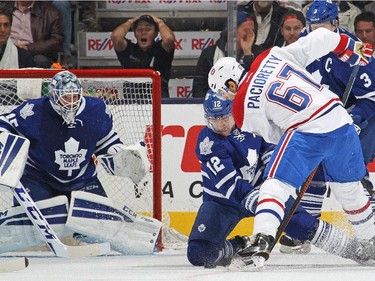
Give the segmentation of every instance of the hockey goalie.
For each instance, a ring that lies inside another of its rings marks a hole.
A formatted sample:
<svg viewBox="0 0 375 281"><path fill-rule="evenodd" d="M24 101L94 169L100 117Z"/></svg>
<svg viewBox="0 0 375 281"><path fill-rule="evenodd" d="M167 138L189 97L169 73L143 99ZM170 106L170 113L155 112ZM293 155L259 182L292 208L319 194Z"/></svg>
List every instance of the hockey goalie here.
<svg viewBox="0 0 375 281"><path fill-rule="evenodd" d="M4 145L9 136L15 135L25 137L30 143L27 159L17 159L25 162L24 169L11 174L0 174L0 184L7 186L22 185L60 238L72 235L86 242L110 242L111 248L124 254L153 254L161 226L161 222L152 218L138 214L126 206L113 202L108 196L97 176L94 158L97 158L111 175L130 178L137 185L148 172L150 167L146 149L142 142L129 146L125 146L113 128L112 116L102 99L83 96L81 83L75 75L68 71L61 71L54 76L50 82L48 96L26 101L9 113L0 116L0 166L10 148ZM0 223L0 253L42 244L42 240L19 204L14 199L14 207L2 211ZM18 172L20 177L15 176Z"/></svg>

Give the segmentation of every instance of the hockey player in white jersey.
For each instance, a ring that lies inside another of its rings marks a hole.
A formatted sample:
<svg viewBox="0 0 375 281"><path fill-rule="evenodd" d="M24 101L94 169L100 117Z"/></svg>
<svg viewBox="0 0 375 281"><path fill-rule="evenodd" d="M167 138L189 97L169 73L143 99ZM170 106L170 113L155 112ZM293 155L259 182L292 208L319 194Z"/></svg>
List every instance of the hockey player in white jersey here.
<svg viewBox="0 0 375 281"><path fill-rule="evenodd" d="M329 176L329 180L333 193L342 206L358 238L375 241L375 232L374 217L370 203L364 192L360 181L366 172L358 136L353 125L353 121L342 105L338 97L315 81L305 68L312 61L330 52L337 54L340 59L354 65L367 65L372 53L372 47L345 36L329 31L324 28L320 28L285 48L274 47L259 55L248 72L244 75L242 67L232 58L223 58L218 60L209 73L209 87L216 92L220 92L224 99L234 97L233 113L236 123L241 129L262 136L267 142L278 144L265 171L265 182L261 187L254 222L254 233L246 250L247 255L243 259L244 264L251 265L257 264L261 266L269 257L270 251L275 241L276 232L285 215L285 203L290 196L294 197L311 172L320 162Z"/></svg>
<svg viewBox="0 0 375 281"><path fill-rule="evenodd" d="M365 67L360 67L353 82L350 94L345 106L352 117L358 132L360 140L365 163L366 165L374 160L375 156L375 66L375 59L368 63ZM306 68L317 80L321 84L327 87L342 99L354 68L348 64L343 62L334 53L329 53L309 64ZM328 1L314 1L306 13L307 27L299 36L306 36L310 30L313 30L319 27L324 27L339 34L345 34L355 40L359 40L358 38L340 26L338 8L335 2ZM319 218L320 212L326 192L327 188L322 167L320 166L304 196L301 201L301 205L309 212ZM283 236L280 241L281 244L280 251L286 253L305 253L309 251L310 247L309 243L303 243L303 241L291 240L287 236ZM366 186L366 190L370 192L374 197L371 201L374 208L375 196L375 191L367 171L367 175L361 180Z"/></svg>
<svg viewBox="0 0 375 281"><path fill-rule="evenodd" d="M64 196L71 202L68 211L63 203L64 208L58 208L61 212L56 219L72 232L77 232L95 240L104 240L110 242L115 249L123 253L152 253L161 225L159 221L135 213L126 206L118 206L108 198L102 185L97 177L96 166L93 156L103 160L111 174L130 178L137 184L148 171L149 165L145 148L140 145L135 145L130 148L125 146L113 128L112 115L102 99L83 96L81 84L76 75L68 71L63 71L56 74L50 82L48 96L26 101L7 114L0 116L0 132L8 132L25 137L31 142L27 161L20 182L27 189L33 201L50 200L58 196ZM17 248L31 246L27 244L14 246L8 241L5 249L9 250ZM6 226L0 226L0 234L6 232ZM3 221L12 221L14 216ZM37 243L33 240L30 244Z"/></svg>

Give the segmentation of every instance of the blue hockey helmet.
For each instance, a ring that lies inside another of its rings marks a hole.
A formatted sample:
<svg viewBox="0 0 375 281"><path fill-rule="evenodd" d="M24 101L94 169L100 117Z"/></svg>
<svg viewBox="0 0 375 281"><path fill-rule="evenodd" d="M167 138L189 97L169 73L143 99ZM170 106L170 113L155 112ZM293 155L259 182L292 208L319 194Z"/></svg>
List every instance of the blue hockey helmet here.
<svg viewBox="0 0 375 281"><path fill-rule="evenodd" d="M81 84L76 75L68 71L61 71L56 74L52 79L49 85L49 96L52 106L57 113L61 115L66 123L70 124L74 122L76 114L78 110L82 100L82 88Z"/></svg>
<svg viewBox="0 0 375 281"><path fill-rule="evenodd" d="M311 5L306 13L306 21L308 25L328 22L332 22L334 23L338 18L338 9L337 5L330 0L319 0L315 0Z"/></svg>
<svg viewBox="0 0 375 281"><path fill-rule="evenodd" d="M234 120L232 114L232 107L233 101L228 99L226 100L221 99L217 94L210 89L207 93L203 105L205 114L205 118L207 126L212 130L217 133L222 135L227 136L231 133L235 125Z"/></svg>
<svg viewBox="0 0 375 281"><path fill-rule="evenodd" d="M232 100L223 100L216 95L215 92L210 89L209 89L206 95L203 105L204 106L205 118L220 118L220 117L228 115L232 113Z"/></svg>

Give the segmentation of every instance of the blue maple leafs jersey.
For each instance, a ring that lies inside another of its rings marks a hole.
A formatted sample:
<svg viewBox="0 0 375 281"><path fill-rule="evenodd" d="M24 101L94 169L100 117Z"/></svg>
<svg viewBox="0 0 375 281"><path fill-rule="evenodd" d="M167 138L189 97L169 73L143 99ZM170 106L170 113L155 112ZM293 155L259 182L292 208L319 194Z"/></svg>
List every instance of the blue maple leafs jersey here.
<svg viewBox="0 0 375 281"><path fill-rule="evenodd" d="M328 53L328 54L313 62L306 67L307 71L313 74L314 78L341 98L343 95L353 68L347 63L341 61L336 54ZM366 121L375 115L375 61L374 59L366 66L360 67L347 103L345 108L355 105L351 112L353 114L362 116ZM361 41L357 37L340 27L338 27L338 34L345 34L357 41ZM300 37L303 37L307 35L306 28L301 32Z"/></svg>
<svg viewBox="0 0 375 281"><path fill-rule="evenodd" d="M205 126L199 134L196 149L196 154L202 165L201 171L203 182L203 201L214 201L234 208L244 213L247 213L246 209L240 204L242 200L248 192L261 184L262 178L263 164L259 157L270 145L264 142L262 138L246 132L242 132L239 128L236 128L229 137L220 136Z"/></svg>
<svg viewBox="0 0 375 281"><path fill-rule="evenodd" d="M84 97L76 116L76 121L74 125L67 125L61 116L54 111L47 96L42 98L26 101L9 113L0 116L0 131L6 131L23 136L30 140L29 155L24 172L35 179L47 182L57 189L65 191L77 190L96 175L95 163L92 158L94 154L99 155L106 154L110 146L121 143L117 133L113 130L112 117L103 100L91 97Z"/></svg>

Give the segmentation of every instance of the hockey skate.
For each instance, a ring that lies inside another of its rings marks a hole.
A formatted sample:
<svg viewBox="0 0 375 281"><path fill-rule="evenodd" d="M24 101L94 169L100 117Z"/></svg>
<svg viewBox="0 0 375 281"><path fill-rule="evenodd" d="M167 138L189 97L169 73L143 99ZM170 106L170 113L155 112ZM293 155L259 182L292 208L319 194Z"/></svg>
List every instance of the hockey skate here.
<svg viewBox="0 0 375 281"><path fill-rule="evenodd" d="M354 250L347 253L346 253L348 257L360 264L368 266L375 266L375 235L374 237L368 240L363 240L359 241L358 245L355 249L351 249Z"/></svg>
<svg viewBox="0 0 375 281"><path fill-rule="evenodd" d="M264 266L264 262L269 258L271 247L275 239L272 236L259 233L250 237L246 237L246 242L247 246L244 250L239 252L237 257L233 261L231 266L238 269L252 270L253 269L260 269Z"/></svg>
<svg viewBox="0 0 375 281"><path fill-rule="evenodd" d="M284 234L285 235L282 235L279 241L280 243L280 247L279 251L284 254L308 254L311 250L311 243L308 241L303 241L296 239L294 239Z"/></svg>
<svg viewBox="0 0 375 281"><path fill-rule="evenodd" d="M226 267L230 265L232 261L233 257L234 257L240 252L244 250L248 244L247 243L248 236L235 236L229 240L233 246L233 255L224 258L216 264L206 263L204 264L204 268L216 268L216 266L222 266Z"/></svg>

